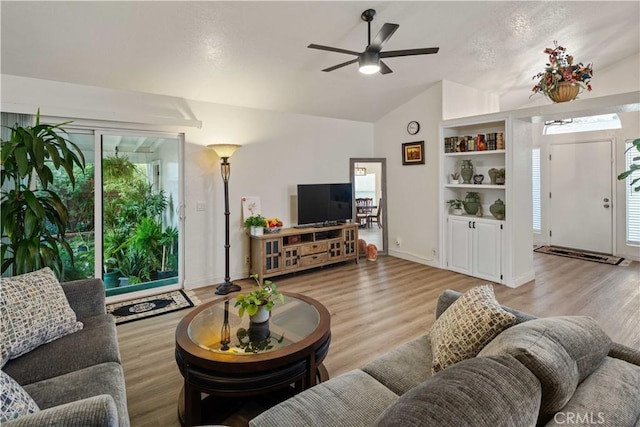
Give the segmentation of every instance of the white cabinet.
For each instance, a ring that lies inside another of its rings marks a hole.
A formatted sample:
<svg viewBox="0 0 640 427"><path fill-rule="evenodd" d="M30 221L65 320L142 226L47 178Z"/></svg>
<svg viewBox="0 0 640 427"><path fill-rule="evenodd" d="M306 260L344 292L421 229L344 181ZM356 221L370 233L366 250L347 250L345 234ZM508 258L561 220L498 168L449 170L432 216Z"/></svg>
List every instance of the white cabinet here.
<svg viewBox="0 0 640 427"><path fill-rule="evenodd" d="M501 255L502 251L502 226L501 221L463 216L448 216L448 268L451 270L499 283L502 281Z"/></svg>

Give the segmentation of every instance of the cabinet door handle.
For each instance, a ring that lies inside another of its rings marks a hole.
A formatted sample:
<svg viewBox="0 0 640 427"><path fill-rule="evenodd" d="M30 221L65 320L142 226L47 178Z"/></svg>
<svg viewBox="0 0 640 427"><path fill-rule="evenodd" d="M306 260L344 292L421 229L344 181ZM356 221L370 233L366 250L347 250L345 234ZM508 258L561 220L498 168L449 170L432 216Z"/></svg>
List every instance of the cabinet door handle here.
<svg viewBox="0 0 640 427"><path fill-rule="evenodd" d="M472 228L472 223L470 220L468 223L468 228L472 229L470 228Z"/></svg>
<svg viewBox="0 0 640 427"><path fill-rule="evenodd" d="M475 227L476 223L474 220L473 225L473 229L477 228L476 227L476 225Z"/></svg>

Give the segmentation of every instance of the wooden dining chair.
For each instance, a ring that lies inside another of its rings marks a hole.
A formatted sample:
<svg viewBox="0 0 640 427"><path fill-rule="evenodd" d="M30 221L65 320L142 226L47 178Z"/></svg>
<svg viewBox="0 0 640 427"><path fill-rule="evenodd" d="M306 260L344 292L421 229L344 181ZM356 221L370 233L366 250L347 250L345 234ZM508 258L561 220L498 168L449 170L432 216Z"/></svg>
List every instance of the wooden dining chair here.
<svg viewBox="0 0 640 427"><path fill-rule="evenodd" d="M356 198L356 220L360 226L366 226L368 219L368 213L366 207L366 198Z"/></svg>
<svg viewBox="0 0 640 427"><path fill-rule="evenodd" d="M369 214L367 217L367 227L371 227L373 223L377 223L379 228L382 228L381 220L382 210L382 198L380 198L378 204L376 208L376 213L374 214Z"/></svg>

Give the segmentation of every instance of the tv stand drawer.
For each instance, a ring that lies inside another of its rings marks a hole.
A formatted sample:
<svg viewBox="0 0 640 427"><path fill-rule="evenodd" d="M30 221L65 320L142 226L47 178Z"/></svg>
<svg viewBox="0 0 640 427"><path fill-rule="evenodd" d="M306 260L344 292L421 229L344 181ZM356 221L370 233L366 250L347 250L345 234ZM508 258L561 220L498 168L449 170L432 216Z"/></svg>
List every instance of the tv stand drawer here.
<svg viewBox="0 0 640 427"><path fill-rule="evenodd" d="M310 244L308 244L301 246L301 256L323 253L323 252L327 252L328 248L326 240L325 242L317 242Z"/></svg>
<svg viewBox="0 0 640 427"><path fill-rule="evenodd" d="M326 263L328 260L328 255L325 251L325 253L314 254L300 257L300 267L306 267L316 265L320 265Z"/></svg>

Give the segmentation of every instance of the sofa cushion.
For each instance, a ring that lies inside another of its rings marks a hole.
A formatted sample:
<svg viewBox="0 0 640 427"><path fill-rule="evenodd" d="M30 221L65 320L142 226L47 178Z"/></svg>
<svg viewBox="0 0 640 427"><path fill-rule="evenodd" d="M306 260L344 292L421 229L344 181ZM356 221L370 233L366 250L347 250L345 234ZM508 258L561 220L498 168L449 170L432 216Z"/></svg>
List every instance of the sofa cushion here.
<svg viewBox="0 0 640 427"><path fill-rule="evenodd" d="M431 347L429 335L426 334L415 339L405 343L391 350L364 366L362 370L374 378L388 388L397 395L401 395L418 385L431 376Z"/></svg>
<svg viewBox="0 0 640 427"><path fill-rule="evenodd" d="M432 357L431 369L433 374L447 367L463 360L473 357L490 341L501 332L515 323L515 316L502 309L494 296L493 289L489 284L473 288L457 300L435 321L429 333L431 339Z"/></svg>
<svg viewBox="0 0 640 427"><path fill-rule="evenodd" d="M520 361L540 380L542 387L542 395L541 416L543 420L561 409L570 399L579 383L599 366L607 354L611 345L611 340L590 316L564 316L537 319L516 325L500 334L480 352L479 356L510 354Z"/></svg>
<svg viewBox="0 0 640 427"><path fill-rule="evenodd" d="M264 412L250 421L249 425L253 427L324 427L328 426L337 427L369 427L386 408L398 399L396 395L363 371L353 370L323 383L310 388Z"/></svg>
<svg viewBox="0 0 640 427"><path fill-rule="evenodd" d="M25 390L15 381L8 375L4 371L0 371L0 425L10 420L16 419L22 416L38 412L39 410L38 406Z"/></svg>
<svg viewBox="0 0 640 427"><path fill-rule="evenodd" d="M401 397L382 414L377 421L377 426L401 426L405 427L432 426L474 426L511 426L518 427L535 425L539 409L541 394L540 384L536 377L514 358L504 355L469 359L456 364L438 373Z"/></svg>
<svg viewBox="0 0 640 427"><path fill-rule="evenodd" d="M2 292L0 296L0 354L2 367L9 360L22 355L41 345L52 341L81 329L84 325L76 319L75 312L71 309L60 284L51 269L47 267L38 271L17 276L2 279Z"/></svg>
<svg viewBox="0 0 640 427"><path fill-rule="evenodd" d="M640 367L618 359L606 357L600 366L579 385L569 401L546 425L551 426L565 426L571 424L596 424L609 426L624 427L638 426L640 422L640 402L638 394L640 389Z"/></svg>
<svg viewBox="0 0 640 427"><path fill-rule="evenodd" d="M19 383L23 385L54 377L97 364L107 362L120 362L116 328L112 315L103 314L83 319L84 327L79 331L43 345L20 357L9 361L3 369Z"/></svg>
<svg viewBox="0 0 640 427"><path fill-rule="evenodd" d="M41 410L95 396L107 394L113 397L117 407L120 427L125 427L129 425L124 375L121 364L110 362L96 365L24 386L25 390L30 394Z"/></svg>
<svg viewBox="0 0 640 427"><path fill-rule="evenodd" d="M58 426L63 427L120 427L118 423L118 414L115 403L112 397L108 395L100 395L61 405L46 409L38 412L34 414L26 415L2 425L4 427L28 427L41 426L54 427Z"/></svg>

